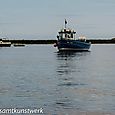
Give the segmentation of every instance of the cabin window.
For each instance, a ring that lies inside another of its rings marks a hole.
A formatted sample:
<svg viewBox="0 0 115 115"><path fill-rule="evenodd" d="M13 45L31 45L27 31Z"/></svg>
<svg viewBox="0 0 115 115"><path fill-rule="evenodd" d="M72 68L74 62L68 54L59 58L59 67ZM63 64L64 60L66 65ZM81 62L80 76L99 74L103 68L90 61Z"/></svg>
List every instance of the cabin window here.
<svg viewBox="0 0 115 115"><path fill-rule="evenodd" d="M63 34L63 38L65 38L65 34Z"/></svg>
<svg viewBox="0 0 115 115"><path fill-rule="evenodd" d="M65 35L65 38L67 38L68 34L67 36L67 32Z"/></svg>
<svg viewBox="0 0 115 115"><path fill-rule="evenodd" d="M63 34L60 34L60 39L64 38L63 37Z"/></svg>
<svg viewBox="0 0 115 115"><path fill-rule="evenodd" d="M73 34L71 32L71 38L73 38Z"/></svg>

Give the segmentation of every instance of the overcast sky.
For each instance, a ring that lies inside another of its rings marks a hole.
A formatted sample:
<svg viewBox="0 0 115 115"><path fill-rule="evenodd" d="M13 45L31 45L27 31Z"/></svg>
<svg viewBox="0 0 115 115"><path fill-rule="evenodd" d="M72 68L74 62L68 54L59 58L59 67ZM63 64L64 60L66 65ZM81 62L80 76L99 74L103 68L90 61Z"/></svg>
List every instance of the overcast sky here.
<svg viewBox="0 0 115 115"><path fill-rule="evenodd" d="M83 35L87 37L88 38L108 38L115 37L115 0L0 0L0 37L7 37L10 39L56 39L57 32L64 26L64 19L67 19L69 27L73 28L77 31L80 36Z"/></svg>

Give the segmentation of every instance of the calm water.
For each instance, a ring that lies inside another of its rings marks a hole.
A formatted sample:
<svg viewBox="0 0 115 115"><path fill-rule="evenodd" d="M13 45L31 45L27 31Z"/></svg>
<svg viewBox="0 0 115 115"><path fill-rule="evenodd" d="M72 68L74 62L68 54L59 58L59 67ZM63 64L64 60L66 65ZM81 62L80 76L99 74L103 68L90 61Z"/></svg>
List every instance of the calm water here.
<svg viewBox="0 0 115 115"><path fill-rule="evenodd" d="M44 113L49 114L55 115L59 114L63 111L94 111L111 112L109 111L115 112L115 45L92 45L91 52L78 52L64 53L60 53L51 45L29 45L25 47L20 47L0 48L0 108L38 108L42 107L44 109Z"/></svg>

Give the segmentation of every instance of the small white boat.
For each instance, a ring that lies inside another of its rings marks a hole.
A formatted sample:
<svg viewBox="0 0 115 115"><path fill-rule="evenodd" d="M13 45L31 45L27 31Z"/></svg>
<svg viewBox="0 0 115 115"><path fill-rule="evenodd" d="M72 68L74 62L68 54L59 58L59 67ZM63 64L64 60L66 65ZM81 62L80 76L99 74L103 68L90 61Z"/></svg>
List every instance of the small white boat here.
<svg viewBox="0 0 115 115"><path fill-rule="evenodd" d="M1 39L0 40L0 47L10 47L11 46L11 42L6 42Z"/></svg>

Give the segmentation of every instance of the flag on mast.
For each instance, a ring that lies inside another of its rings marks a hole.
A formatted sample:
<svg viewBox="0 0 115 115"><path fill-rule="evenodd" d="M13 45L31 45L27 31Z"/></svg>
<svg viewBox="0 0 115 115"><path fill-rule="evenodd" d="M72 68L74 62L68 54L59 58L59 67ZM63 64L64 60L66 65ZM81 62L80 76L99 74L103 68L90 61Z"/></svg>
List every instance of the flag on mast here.
<svg viewBox="0 0 115 115"><path fill-rule="evenodd" d="M66 29L67 22L65 18L65 27Z"/></svg>
<svg viewBox="0 0 115 115"><path fill-rule="evenodd" d="M65 24L67 24L66 18L65 20Z"/></svg>

